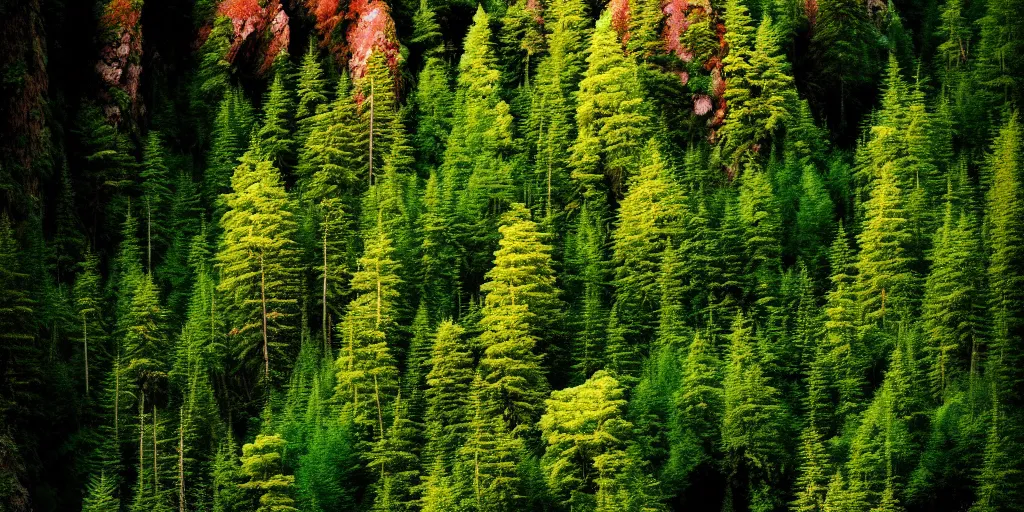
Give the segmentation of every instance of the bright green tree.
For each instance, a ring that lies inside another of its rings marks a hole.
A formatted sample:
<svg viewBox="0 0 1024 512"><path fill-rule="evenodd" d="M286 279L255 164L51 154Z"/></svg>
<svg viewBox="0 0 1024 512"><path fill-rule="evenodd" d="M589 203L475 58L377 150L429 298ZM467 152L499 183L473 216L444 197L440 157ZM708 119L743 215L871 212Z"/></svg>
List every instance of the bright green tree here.
<svg viewBox="0 0 1024 512"><path fill-rule="evenodd" d="M242 489L252 491L259 495L259 508L254 509L258 512L284 512L299 511L294 506L294 501L290 496L295 477L291 475L284 475L281 460L286 441L277 435L265 435L259 434L253 442L243 445L240 470L249 480L239 485Z"/></svg>
<svg viewBox="0 0 1024 512"><path fill-rule="evenodd" d="M604 197L608 194L621 195L630 175L639 170L636 162L647 134L648 117L643 113L642 98L636 78L634 62L623 55L617 33L611 25L611 14L605 13L599 21L591 38L587 69L579 85L576 114L577 137L570 149L572 166L572 176L587 197Z"/></svg>
<svg viewBox="0 0 1024 512"><path fill-rule="evenodd" d="M296 308L297 258L293 239L296 228L289 197L285 191L279 172L270 161L250 153L245 156L232 177L233 192L225 196L228 209L220 221L224 236L216 258L221 270L221 279L217 289L225 296L230 335L242 365L251 371L259 368L258 374L268 381L272 377L270 361L272 352L278 355L292 354L293 344L289 334L295 330L294 316ZM289 362L288 357L275 366L275 372L282 372Z"/></svg>
<svg viewBox="0 0 1024 512"><path fill-rule="evenodd" d="M553 392L547 402L547 409L539 424L546 446L542 464L550 487L565 505L573 509L587 510L594 506L595 498L592 492L598 476L609 476L597 471L597 467L609 460L627 456L625 451L632 434L632 424L625 419L626 402L624 389L615 377L604 371L598 371L582 385Z"/></svg>

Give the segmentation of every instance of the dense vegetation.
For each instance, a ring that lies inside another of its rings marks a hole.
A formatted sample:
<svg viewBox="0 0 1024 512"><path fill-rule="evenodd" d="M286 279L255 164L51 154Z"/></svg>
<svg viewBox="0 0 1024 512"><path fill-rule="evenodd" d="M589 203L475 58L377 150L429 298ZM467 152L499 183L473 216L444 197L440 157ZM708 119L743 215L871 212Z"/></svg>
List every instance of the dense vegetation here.
<svg viewBox="0 0 1024 512"><path fill-rule="evenodd" d="M722 511L862 512L1024 510L1024 129L1024 15L1017 0L667 0L517 0L513 2L338 0L82 0L1 1L3 121L0 160L0 510L279 512Z"/></svg>

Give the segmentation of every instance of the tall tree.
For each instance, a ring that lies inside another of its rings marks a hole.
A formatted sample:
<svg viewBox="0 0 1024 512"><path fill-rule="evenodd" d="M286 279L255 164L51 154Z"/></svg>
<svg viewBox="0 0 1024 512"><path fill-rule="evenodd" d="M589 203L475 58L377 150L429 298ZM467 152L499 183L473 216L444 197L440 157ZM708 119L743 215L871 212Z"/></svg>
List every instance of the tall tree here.
<svg viewBox="0 0 1024 512"><path fill-rule="evenodd" d="M270 359L272 353L285 355L294 353L289 333L295 330L297 256L293 239L296 227L288 195L285 191L279 172L270 161L249 152L236 169L232 181L233 192L225 196L228 210L219 221L225 234L216 258L223 274L218 289L225 296L230 334L242 365L251 370L259 369L257 374L267 380L272 378ZM275 363L275 375L282 375L290 359Z"/></svg>

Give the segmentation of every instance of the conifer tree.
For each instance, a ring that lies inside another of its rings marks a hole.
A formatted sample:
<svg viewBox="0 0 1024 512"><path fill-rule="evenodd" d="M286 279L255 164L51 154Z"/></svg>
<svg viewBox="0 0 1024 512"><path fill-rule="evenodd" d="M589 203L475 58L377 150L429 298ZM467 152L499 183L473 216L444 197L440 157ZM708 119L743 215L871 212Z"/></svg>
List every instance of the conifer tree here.
<svg viewBox="0 0 1024 512"><path fill-rule="evenodd" d="M240 470L250 480L239 485L242 489L252 491L259 495L259 508L254 509L258 512L282 512L299 511L294 506L294 500L290 497L291 489L294 484L294 476L282 474L281 453L285 445L285 440L277 435L262 435L257 435L255 442L243 445Z"/></svg>
<svg viewBox="0 0 1024 512"><path fill-rule="evenodd" d="M427 409L424 417L429 438L428 443L428 452L436 463L441 463L443 468L448 468L454 459L455 449L464 441L470 416L470 396L471 386L474 378L473 361L464 338L464 329L447 319L439 325L434 339L429 366L430 370L426 377L428 387L426 391Z"/></svg>
<svg viewBox="0 0 1024 512"><path fill-rule="evenodd" d="M683 480L698 466L710 464L719 457L721 441L721 423L724 412L724 399L721 376L721 364L707 335L696 334L688 347L681 384L674 394L673 399L678 414L673 417L670 433L672 441L666 473L672 478Z"/></svg>
<svg viewBox="0 0 1024 512"><path fill-rule="evenodd" d="M1018 362L1020 356L1019 345L1020 333L1024 332L1024 295L1024 225L1021 221L1024 215L1024 203L1022 199L1020 171L1022 167L1021 132L1018 121L1012 117L1001 129L993 145L988 173L991 177L986 215L986 226L989 254L988 276L993 303L991 308L996 328L993 358L998 368L1005 369L1008 381L1003 384L1008 396L1015 396L1009 391L1019 389L1022 379Z"/></svg>
<svg viewBox="0 0 1024 512"><path fill-rule="evenodd" d="M915 309L916 278L911 272L911 261L907 253L907 245L910 241L910 234L892 161L881 165L871 192L871 197L865 205L865 216L858 242L861 248L857 263L857 295L864 321L869 324L883 325L896 319L910 319Z"/></svg>
<svg viewBox="0 0 1024 512"><path fill-rule="evenodd" d="M653 338L658 308L658 278L662 256L667 249L672 249L671 238L678 235L678 226L685 213L684 195L658 151L651 149L648 162L631 182L629 191L621 204L616 229L612 235L613 259L616 269L616 310L619 328L623 329L626 344L636 347L645 346Z"/></svg>
<svg viewBox="0 0 1024 512"><path fill-rule="evenodd" d="M492 397L497 412L503 413L511 431L516 432L516 427L529 428L539 415L542 397L547 385L536 346L541 340L554 350L551 329L557 325L561 306L550 261L550 246L545 245L536 223L529 219L529 212L523 204L517 203L502 218L500 249L495 252L494 265L481 289L486 295L480 326L485 330L479 339L485 351L480 363L485 379L492 387Z"/></svg>
<svg viewBox="0 0 1024 512"><path fill-rule="evenodd" d="M277 168L283 170L290 170L294 162L295 141L292 132L296 105L288 74L288 68L283 57L277 57L281 59L276 63L274 77L263 103L261 125L255 134L260 150L260 156L270 162Z"/></svg>
<svg viewBox="0 0 1024 512"><path fill-rule="evenodd" d="M116 481L111 477L102 474L98 477L92 477L89 482L86 495L82 505L83 512L106 512L115 511L120 509L120 501L115 495L117 491Z"/></svg>
<svg viewBox="0 0 1024 512"><path fill-rule="evenodd" d="M168 209L171 203L170 177L166 162L167 158L165 152L161 135L158 131L153 130L149 133L144 149L141 172L143 195L142 199L146 220L146 266L151 272L153 268L154 247L157 254L162 254L169 241Z"/></svg>
<svg viewBox="0 0 1024 512"><path fill-rule="evenodd" d="M444 60L436 56L429 56L418 77L418 82L412 101L414 101L416 130L412 138L417 152L416 162L427 168L434 168L442 163L442 157L445 153L449 133L451 132L455 105L455 95L452 89L451 70ZM423 1L425 7L427 2Z"/></svg>
<svg viewBox="0 0 1024 512"><path fill-rule="evenodd" d="M295 119L298 126L296 137L297 142L303 144L308 133L311 118L320 112L320 107L328 105L328 99L325 93L326 85L323 68L319 61L319 57L314 40L311 39L306 52L303 57L296 86L296 109L294 113Z"/></svg>
<svg viewBox="0 0 1024 512"><path fill-rule="evenodd" d="M296 328L294 324L297 256L293 239L296 229L289 198L284 189L279 172L271 162L249 152L235 171L232 181L233 192L226 195L227 211L219 222L225 234L216 258L223 274L217 289L227 297L227 316L234 347L243 366L251 370L259 369L258 375L268 380L272 377L270 360L272 352L276 355L293 353L289 335ZM276 375L288 364L286 359L274 365Z"/></svg>
<svg viewBox="0 0 1024 512"><path fill-rule="evenodd" d="M576 112L577 137L571 148L572 176L586 197L604 197L608 194L621 195L630 175L638 171L636 161L648 132L648 118L642 111L643 102L635 76L635 64L623 56L616 31L612 27L610 13L605 13L599 20L591 39L587 70L579 84L578 105Z"/></svg>
<svg viewBox="0 0 1024 512"><path fill-rule="evenodd" d="M491 408L488 404L489 385L478 374L472 385L472 416L466 441L459 450L454 477L460 493L466 496L464 501L470 510L481 511L515 511L522 500L522 483L517 470L522 457L523 447L522 441L509 433L501 417L490 412Z"/></svg>
<svg viewBox="0 0 1024 512"><path fill-rule="evenodd" d="M929 341L930 381L934 397L941 400L946 389L957 376L967 370L973 375L976 370L972 365L985 338L984 285L984 268L982 244L975 233L972 220L964 212L955 220L952 204L947 202L945 217L935 243L935 248L931 255L932 267L926 281L922 310L923 329Z"/></svg>
<svg viewBox="0 0 1024 512"><path fill-rule="evenodd" d="M83 376L86 394L89 395L90 383L90 361L92 361L95 376L98 368L96 363L104 360L104 354L108 349L106 342L106 326L103 300L100 287L101 283L98 258L90 252L86 254L76 278L72 295L75 302L76 319L81 326L80 336L75 336L82 344ZM91 360L89 350L90 342L93 348Z"/></svg>
<svg viewBox="0 0 1024 512"><path fill-rule="evenodd" d="M540 420L540 428L547 447L542 462L549 485L564 504L574 509L593 507L595 498L589 491L593 489L599 474L603 477L610 476L595 471L598 466L607 460L626 457L625 448L630 441L632 424L625 419L626 402L624 389L614 377L605 371L598 371L580 386L553 392L547 402L547 410Z"/></svg>
<svg viewBox="0 0 1024 512"><path fill-rule="evenodd" d="M393 421L385 434L374 443L372 450L367 456L367 466L376 474L377 480L375 487L376 493L372 510L387 511L412 509L415 503L420 473L416 442L419 436L420 425L408 418L407 408L399 396L394 405Z"/></svg>
<svg viewBox="0 0 1024 512"><path fill-rule="evenodd" d="M364 252L359 261L359 270L353 275L351 287L356 296L349 304L344 319L337 327L341 350L336 362L337 380L334 396L355 421L359 441L366 443L384 436L385 418L390 412L389 405L397 394L399 376L393 347L397 346L399 332L397 324L399 301L398 287L401 283L390 237L379 222L377 227L366 235Z"/></svg>
<svg viewBox="0 0 1024 512"><path fill-rule="evenodd" d="M727 84L724 95L729 108L719 133L723 152L722 158L727 165L736 168L743 154L750 152L757 153L760 147L779 129L785 126L792 117L790 109L796 101L796 94L785 57L781 54L777 34L770 17L762 18L751 43L753 28L744 6L739 0L731 0L727 3L724 18L726 29L725 39L730 51L723 60Z"/></svg>
<svg viewBox="0 0 1024 512"><path fill-rule="evenodd" d="M724 381L724 406L722 438L728 462L734 471L746 467L747 481L732 482L734 486L746 484L750 509L769 510L775 507L779 498L772 486L785 463L784 452L779 433L784 428L782 407L779 402L777 390L769 384L763 370L751 329L742 315L738 315L733 325L733 331Z"/></svg>
<svg viewBox="0 0 1024 512"><path fill-rule="evenodd" d="M241 512L245 510L251 510L255 508L255 500L249 499L241 486L245 481L247 475L242 472L237 445L230 430L219 445L211 470L212 490L213 497L212 502L214 512Z"/></svg>
<svg viewBox="0 0 1024 512"><path fill-rule="evenodd" d="M432 172L426 184L423 213L419 219L419 229L422 235L421 256L422 279L421 292L431 318L434 322L444 319L457 317L461 304L459 266L459 252L452 229L452 222L450 204L446 201L436 172Z"/></svg>
<svg viewBox="0 0 1024 512"><path fill-rule="evenodd" d="M876 75L878 63L875 58L879 30L872 24L864 5L855 0L823 0L818 6L815 28L811 43L811 51L818 67L815 78L821 91L839 91L838 119L831 122L841 128L852 127L854 120L850 114L855 112L860 101L857 97Z"/></svg>
<svg viewBox="0 0 1024 512"><path fill-rule="evenodd" d="M599 213L586 201L581 208L575 234L575 273L582 282L581 296L575 301L569 301L570 312L567 319L571 322L576 333L573 349L573 359L574 381L581 383L602 366L603 353L608 314L607 298L609 286L609 276L607 258L605 247L607 243L607 232ZM567 279L572 273L566 271Z"/></svg>

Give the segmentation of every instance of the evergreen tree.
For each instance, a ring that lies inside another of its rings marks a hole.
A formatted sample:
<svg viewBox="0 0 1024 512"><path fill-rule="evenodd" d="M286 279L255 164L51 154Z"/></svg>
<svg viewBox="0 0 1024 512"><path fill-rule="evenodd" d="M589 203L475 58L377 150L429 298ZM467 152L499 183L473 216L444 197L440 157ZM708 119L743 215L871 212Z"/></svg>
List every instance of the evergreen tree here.
<svg viewBox="0 0 1024 512"><path fill-rule="evenodd" d="M885 325L887 319L910 319L915 311L915 300L916 278L911 271L911 261L907 253L907 245L910 241L910 234L893 165L894 162L887 162L878 169L879 174L871 191L871 198L865 205L865 218L858 240L861 249L857 260L857 293L861 312L866 323Z"/></svg>
<svg viewBox="0 0 1024 512"><path fill-rule="evenodd" d="M435 463L442 464L441 468L449 468L454 457L455 448L461 445L465 438L470 418L470 392L474 376L473 369L473 361L464 338L464 329L447 319L439 325L434 340L429 364L430 370L426 377L428 387L426 392L427 408L424 418L428 435L428 451Z"/></svg>
<svg viewBox="0 0 1024 512"><path fill-rule="evenodd" d="M87 489L87 493L83 502L82 507L83 512L106 512L115 511L120 509L120 500L115 496L117 489L116 481L112 478L108 478L104 473L99 476L91 478Z"/></svg>
<svg viewBox="0 0 1024 512"><path fill-rule="evenodd" d="M154 244L158 255L162 253L169 241L168 209L171 203L170 177L166 162L167 159L160 133L154 130L149 133L144 149L141 174L143 194L142 198L146 221L146 266L151 272L153 265Z"/></svg>
<svg viewBox="0 0 1024 512"><path fill-rule="evenodd" d="M571 175L587 197L604 197L608 194L621 195L630 175L638 171L636 162L648 133L648 117L643 113L641 96L633 62L622 54L619 39L612 25L611 15L607 13L600 18L591 39L586 71L579 85L576 114L577 137L570 149L573 168Z"/></svg>
<svg viewBox="0 0 1024 512"><path fill-rule="evenodd" d="M683 193L657 150L650 150L649 162L631 182L630 188L620 207L616 230L612 234L613 259L616 269L616 308L618 327L623 330L625 345L636 348L645 346L653 338L659 305L658 280L662 255L673 248L671 241L678 233L679 222L686 212ZM623 375L635 377L635 365L632 369L612 367ZM638 364L642 355L638 352L632 364Z"/></svg>
<svg viewBox="0 0 1024 512"><path fill-rule="evenodd" d="M1004 377L1010 379L1005 384L1008 396L1014 396L1008 391L1018 389L1022 381L1017 347L1024 331L1024 297L1021 292L1024 281L1024 231L1020 177L1022 157L1020 128L1016 119L1012 117L1001 129L999 135L994 142L988 173L991 177L986 215L986 230L989 254L988 276L993 303L991 307L996 327L993 358L997 371L1005 371Z"/></svg>
<svg viewBox="0 0 1024 512"><path fill-rule="evenodd" d="M611 477L605 471L599 472L595 470L615 459L626 457L625 448L630 441L632 426L624 417L626 405L623 388L616 379L607 372L599 371L580 386L553 392L547 402L547 412L541 417L539 425L547 447L542 462L550 487L567 507L589 509L594 506L595 497L589 491L594 488L597 478Z"/></svg>
<svg viewBox="0 0 1024 512"><path fill-rule="evenodd" d="M719 133L723 152L722 158L728 166L736 168L743 155L748 152L756 153L778 129L785 126L792 117L790 109L796 100L796 94L785 57L781 53L777 34L770 17L763 18L757 27L752 46L750 40L753 32L752 23L746 13L746 9L739 0L731 0L727 3L724 18L726 29L725 40L730 52L722 59L727 83L723 99L730 105Z"/></svg>
<svg viewBox="0 0 1024 512"><path fill-rule="evenodd" d="M466 496L464 502L470 510L480 511L509 512L516 510L522 500L521 479L517 470L522 456L523 442L509 433L500 415L493 415L488 404L489 385L478 374L472 386L472 416L466 441L459 450L454 477L459 493Z"/></svg>
<svg viewBox="0 0 1024 512"><path fill-rule="evenodd" d="M319 56L314 41L311 39L306 52L303 57L296 86L296 108L294 114L298 127L296 141L304 144L310 127L311 118L320 112L320 108L327 105L328 99L325 93L326 85L323 68L319 60Z"/></svg>
<svg viewBox="0 0 1024 512"><path fill-rule="evenodd" d="M390 409L389 405L398 391L398 369L393 349L397 344L399 332L396 322L400 299L397 289L401 284L390 238L379 223L377 228L366 234L364 253L359 261L359 269L353 276L351 288L357 296L349 303L344 320L337 327L341 350L335 364L337 369L336 399L351 416L359 429L357 437L363 444L384 436L384 419Z"/></svg>
<svg viewBox="0 0 1024 512"><path fill-rule="evenodd" d="M247 154L235 171L232 181L233 192L225 196L228 210L219 221L225 235L216 258L223 274L217 289L227 297L227 317L238 358L245 367L251 370L263 366L258 374L264 379L271 380L270 354L293 354L288 334L295 329L294 321L297 259L293 239L296 229L289 198L285 191L278 171L271 162L252 154ZM287 358L279 365L275 363L275 375L281 375L288 362Z"/></svg>
<svg viewBox="0 0 1024 512"><path fill-rule="evenodd" d="M745 484L751 510L772 510L780 498L773 487L786 463L780 433L784 429L783 412L776 389L769 384L762 369L761 361L750 327L740 314L733 324L732 341L729 350L729 363L726 368L724 383L724 407L722 437L728 463L734 472L746 467L747 482L735 481L731 485L738 486Z"/></svg>
<svg viewBox="0 0 1024 512"><path fill-rule="evenodd" d="M294 500L289 496L294 483L294 476L282 474L281 453L285 445L285 440L277 435L261 435L257 436L254 443L243 445L240 470L250 480L239 485L242 489L252 491L258 494L259 508L254 509L258 512L280 512L299 511L294 506Z"/></svg>
<svg viewBox="0 0 1024 512"><path fill-rule="evenodd" d="M283 170L289 170L293 164L295 145L292 130L296 109L295 100L287 74L287 67L283 62L283 58L279 57L282 61L276 63L274 77L262 106L262 123L255 135L260 151L260 157L270 162L277 168Z"/></svg>

